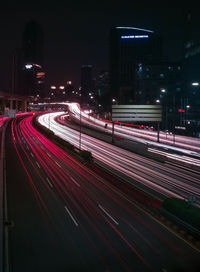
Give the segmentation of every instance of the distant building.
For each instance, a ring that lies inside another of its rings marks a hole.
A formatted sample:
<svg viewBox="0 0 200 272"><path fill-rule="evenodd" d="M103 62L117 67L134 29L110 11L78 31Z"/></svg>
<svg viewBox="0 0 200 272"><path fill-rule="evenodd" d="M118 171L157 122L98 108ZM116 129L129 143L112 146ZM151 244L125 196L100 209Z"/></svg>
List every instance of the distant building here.
<svg viewBox="0 0 200 272"><path fill-rule="evenodd" d="M160 58L162 54L162 49L161 38L152 31L151 30L141 29L133 27L116 27L111 30L110 37L110 72L111 94L111 99L116 98L119 104L131 104L135 103L136 89L136 78L137 68L139 63L144 62L155 60Z"/></svg>
<svg viewBox="0 0 200 272"><path fill-rule="evenodd" d="M200 135L200 68L199 70L200 64L200 35L199 28L200 20L198 10L192 12L188 12L185 16L184 21L184 35L183 40L184 44L183 59L183 82L184 86L185 100L184 105L190 107L187 115L183 121L184 125L188 125L188 129L191 129L195 135L199 133Z"/></svg>
<svg viewBox="0 0 200 272"><path fill-rule="evenodd" d="M82 99L83 103L88 103L89 101L89 93L93 91L94 87L93 84L92 69L92 65L82 65L81 70L81 89Z"/></svg>
<svg viewBox="0 0 200 272"><path fill-rule="evenodd" d="M143 105L151 104L161 104L163 107L163 128L168 129L175 125L180 125L180 115L178 111L181 107L183 95L182 76L182 67L181 63L175 63L164 61L153 61L155 62L139 63L137 67L136 80L136 90L135 101L139 104L145 104Z"/></svg>
<svg viewBox="0 0 200 272"><path fill-rule="evenodd" d="M39 24L33 21L31 21L26 24L22 39L21 61L20 66L20 71L18 91L20 94L33 96L40 97L44 97L44 86L45 74L43 66L43 50L44 34L42 29Z"/></svg>
<svg viewBox="0 0 200 272"><path fill-rule="evenodd" d="M96 82L95 91L98 107L103 110L103 109L107 109L110 105L110 98L109 94L110 86L109 77L109 73L110 72L102 70L99 75L96 79Z"/></svg>

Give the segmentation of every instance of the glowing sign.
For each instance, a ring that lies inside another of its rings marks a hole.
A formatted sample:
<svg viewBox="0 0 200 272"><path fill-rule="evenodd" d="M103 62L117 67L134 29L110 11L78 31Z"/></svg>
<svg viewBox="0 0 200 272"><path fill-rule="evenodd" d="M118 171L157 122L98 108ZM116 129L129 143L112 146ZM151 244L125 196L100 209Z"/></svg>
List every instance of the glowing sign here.
<svg viewBox="0 0 200 272"><path fill-rule="evenodd" d="M122 34L121 39L136 39L149 38L149 35L123 35Z"/></svg>

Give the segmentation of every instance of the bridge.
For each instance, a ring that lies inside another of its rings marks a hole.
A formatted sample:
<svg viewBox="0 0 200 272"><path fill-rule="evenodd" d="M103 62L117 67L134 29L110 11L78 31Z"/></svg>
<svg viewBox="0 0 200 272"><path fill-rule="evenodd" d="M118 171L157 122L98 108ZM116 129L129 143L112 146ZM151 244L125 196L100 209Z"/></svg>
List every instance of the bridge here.
<svg viewBox="0 0 200 272"><path fill-rule="evenodd" d="M5 113L5 109L8 108L11 110L16 110L16 112L23 111L21 112L26 112L27 110L28 103L34 101L34 97L28 96L24 96L10 93L6 92L0 91L0 114L4 114Z"/></svg>

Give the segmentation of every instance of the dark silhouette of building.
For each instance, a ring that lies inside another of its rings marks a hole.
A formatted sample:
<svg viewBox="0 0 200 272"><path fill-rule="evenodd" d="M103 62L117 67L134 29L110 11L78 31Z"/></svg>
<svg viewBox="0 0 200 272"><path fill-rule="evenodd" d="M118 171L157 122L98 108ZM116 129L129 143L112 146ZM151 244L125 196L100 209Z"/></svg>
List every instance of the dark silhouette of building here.
<svg viewBox="0 0 200 272"><path fill-rule="evenodd" d="M182 67L181 63L175 63L167 61L153 61L155 62L139 63L137 69L136 82L136 100L138 104L146 105L147 104L161 104L163 109L163 117L162 128L168 129L172 130L172 128L175 124L180 126L180 115L178 111L181 107L182 99L183 95L182 80Z"/></svg>
<svg viewBox="0 0 200 272"><path fill-rule="evenodd" d="M23 31L22 42L21 58L20 65L20 73L18 82L18 93L23 95L27 95L39 97L44 97L44 84L45 74L43 66L43 54L44 34L42 29L40 25L33 21L31 21L26 24L24 32Z"/></svg>
<svg viewBox="0 0 200 272"><path fill-rule="evenodd" d="M90 98L90 93L93 92L93 86L92 69L92 65L82 65L81 70L81 86L82 102L84 103L88 103Z"/></svg>
<svg viewBox="0 0 200 272"><path fill-rule="evenodd" d="M133 27L116 27L111 29L110 38L110 71L111 95L110 99L114 98L121 104L131 104L136 103L136 73L138 64L144 62L155 60L160 58L162 54L161 38L152 31L151 30L141 29Z"/></svg>
<svg viewBox="0 0 200 272"><path fill-rule="evenodd" d="M196 136L200 131L200 68L199 70L200 64L200 34L199 30L200 22L200 18L197 10L193 10L185 12L184 17L184 24L183 42L184 46L183 55L183 78L184 92L183 107L187 112L182 120L183 125L188 126L188 130L190 129ZM188 105L188 109L186 108Z"/></svg>

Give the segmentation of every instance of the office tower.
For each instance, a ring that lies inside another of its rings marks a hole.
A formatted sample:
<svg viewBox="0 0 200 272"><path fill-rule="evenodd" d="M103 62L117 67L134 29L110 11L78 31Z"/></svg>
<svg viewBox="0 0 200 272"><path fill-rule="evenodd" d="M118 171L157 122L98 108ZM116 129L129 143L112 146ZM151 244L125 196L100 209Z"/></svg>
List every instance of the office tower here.
<svg viewBox="0 0 200 272"><path fill-rule="evenodd" d="M40 97L44 97L44 84L45 74L43 66L43 50L44 34L42 29L39 24L33 21L31 21L26 24L25 29L23 33L22 40L22 51L21 68L20 85L19 90L20 94L33 96Z"/></svg>
<svg viewBox="0 0 200 272"><path fill-rule="evenodd" d="M160 58L162 54L162 50L161 41L160 37L151 30L141 29L133 27L116 27L111 29L110 38L110 68L111 98L115 98L119 104L132 104L136 103L136 73L138 64L141 63L154 60Z"/></svg>
<svg viewBox="0 0 200 272"><path fill-rule="evenodd" d="M81 86L82 102L84 103L88 103L90 98L89 93L93 92L93 86L92 69L92 65L82 65L81 70Z"/></svg>

